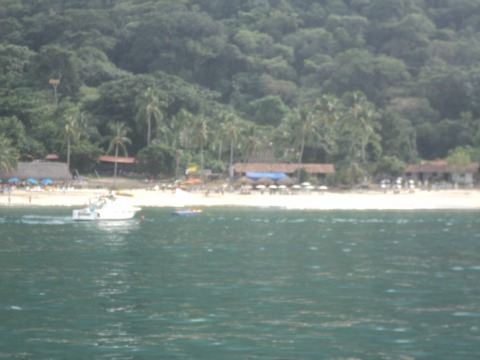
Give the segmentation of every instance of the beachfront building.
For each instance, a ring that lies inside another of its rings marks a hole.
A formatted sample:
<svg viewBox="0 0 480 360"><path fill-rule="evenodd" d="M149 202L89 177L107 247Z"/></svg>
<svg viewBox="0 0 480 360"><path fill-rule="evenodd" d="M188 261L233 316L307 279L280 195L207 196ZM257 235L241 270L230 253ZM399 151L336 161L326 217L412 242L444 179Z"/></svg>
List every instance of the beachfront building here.
<svg viewBox="0 0 480 360"><path fill-rule="evenodd" d="M96 168L97 172L104 175L112 175L114 172L115 163L117 163L117 170L118 174L123 174L136 173L136 162L134 157L119 157L104 155L99 158L99 164Z"/></svg>
<svg viewBox="0 0 480 360"><path fill-rule="evenodd" d="M287 177L296 177L299 168L304 170L309 174L311 179L315 179L319 182L324 182L326 176L335 173L334 164L303 164L281 163L238 163L234 165L234 169L236 177L240 177L244 176L249 177L258 178L259 174L267 176L269 173L274 180L275 180L284 174Z"/></svg>
<svg viewBox="0 0 480 360"><path fill-rule="evenodd" d="M39 181L43 179L50 179L55 182L62 182L66 180L70 180L71 176L67 168L67 163L36 160L32 162L19 162L17 169L13 170L10 172L0 171L0 177L4 182L8 179L15 178L19 179L20 181L31 178Z"/></svg>
<svg viewBox="0 0 480 360"><path fill-rule="evenodd" d="M427 188L434 187L458 187L458 186L470 188L474 185L476 176L478 175L479 169L479 163L473 163L465 166L453 165L448 164L448 162L443 160L438 161L424 161L418 164L411 164L406 166L405 173L405 178L409 180L413 180L418 186Z"/></svg>

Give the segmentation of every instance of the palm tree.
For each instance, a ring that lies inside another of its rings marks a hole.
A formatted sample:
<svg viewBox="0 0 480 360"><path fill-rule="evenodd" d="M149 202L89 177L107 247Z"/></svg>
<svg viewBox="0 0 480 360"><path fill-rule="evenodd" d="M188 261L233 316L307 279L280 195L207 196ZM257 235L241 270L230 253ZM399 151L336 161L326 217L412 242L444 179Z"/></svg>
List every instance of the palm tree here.
<svg viewBox="0 0 480 360"><path fill-rule="evenodd" d="M194 121L194 115L185 109L181 109L172 119L172 126L174 135L173 138L176 145L188 149L191 144L191 139L192 125Z"/></svg>
<svg viewBox="0 0 480 360"><path fill-rule="evenodd" d="M221 137L225 136L227 140L229 140L230 144L229 167L229 182L231 182L233 178L233 164L234 150L235 144L240 134L241 126L240 119L233 113L222 113L221 118L222 122L220 126L222 131L218 133Z"/></svg>
<svg viewBox="0 0 480 360"><path fill-rule="evenodd" d="M172 147L175 148L176 166L175 174L177 179L179 177L180 157L183 152L182 148L183 149L189 149L191 145L192 131L192 125L194 121L194 117L191 113L184 109L181 109L176 116L172 117L172 124L173 136L171 137Z"/></svg>
<svg viewBox="0 0 480 360"><path fill-rule="evenodd" d="M242 139L241 147L242 153L242 158L243 162L247 162L252 156L256 155L259 151L267 142L265 134L263 128L258 125L254 123L248 123L243 132Z"/></svg>
<svg viewBox="0 0 480 360"><path fill-rule="evenodd" d="M16 149L11 145L11 141L0 134L0 170L7 172L10 172L16 169L18 165L18 153Z"/></svg>
<svg viewBox="0 0 480 360"><path fill-rule="evenodd" d="M334 126L342 117L344 112L340 100L334 96L330 95L324 95L315 102L314 109L319 122L318 127L319 134L322 139L321 145L327 154L333 151L332 147L335 145L334 135L335 137Z"/></svg>
<svg viewBox="0 0 480 360"><path fill-rule="evenodd" d="M152 122L158 127L159 123L163 120L164 115L161 109L167 106L167 102L161 100L158 94L154 88L148 87L144 94L139 100L141 109L139 113L138 118L143 118L144 115L147 125L147 145L149 145L151 141L152 135ZM164 126L161 129L165 137L168 130L168 128Z"/></svg>
<svg viewBox="0 0 480 360"><path fill-rule="evenodd" d="M67 183L70 176L70 166L71 148L71 144L73 139L77 136L78 132L78 127L77 118L72 115L67 116L67 117L65 121L65 134L67 141L67 171L65 181Z"/></svg>
<svg viewBox="0 0 480 360"><path fill-rule="evenodd" d="M130 132L130 128L123 123L116 122L114 123L110 123L109 127L112 132L111 138L107 152L108 155L114 148L115 152L114 175L114 180L113 187L115 188L116 183L117 171L117 161L119 150L121 150L125 156L129 156L126 148L126 144L131 144L131 140L127 136L128 132Z"/></svg>
<svg viewBox="0 0 480 360"><path fill-rule="evenodd" d="M374 105L368 101L364 94L360 92L354 92L352 96L353 103L351 107L350 112L352 119L352 127L360 140L360 148L361 160L364 166L366 163L366 148L370 137L374 132L376 113Z"/></svg>
<svg viewBox="0 0 480 360"><path fill-rule="evenodd" d="M348 141L348 153L350 163L356 163L358 169L361 169L363 176L363 181L367 182L367 146L372 136L375 132L375 127L378 126L376 120L378 115L373 104L369 102L363 93L359 92L348 93L347 101L349 106L345 114L343 134Z"/></svg>
<svg viewBox="0 0 480 360"><path fill-rule="evenodd" d="M305 106L301 108L295 108L289 115L287 120L293 128L294 142L299 143L300 149L298 159L297 177L300 182L300 172L303 159L304 150L306 145L312 143L319 136L318 129L318 125L319 119L316 113L310 108Z"/></svg>
<svg viewBox="0 0 480 360"><path fill-rule="evenodd" d="M200 160L201 178L204 183L204 149L208 143L209 135L209 120L205 115L201 114L201 115L194 117L194 120L192 128L194 132L194 142L198 145L200 152Z"/></svg>

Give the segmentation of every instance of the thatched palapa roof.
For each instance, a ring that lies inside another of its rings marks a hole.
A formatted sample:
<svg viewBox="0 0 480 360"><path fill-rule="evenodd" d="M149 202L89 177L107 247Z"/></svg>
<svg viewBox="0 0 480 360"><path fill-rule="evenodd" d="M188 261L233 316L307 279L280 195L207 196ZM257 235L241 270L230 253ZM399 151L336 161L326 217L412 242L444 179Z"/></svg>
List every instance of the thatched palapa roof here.
<svg viewBox="0 0 480 360"><path fill-rule="evenodd" d="M102 162L115 163L115 162L125 164L134 164L135 162L135 158L133 157L118 157L106 155L99 157L99 160Z"/></svg>
<svg viewBox="0 0 480 360"><path fill-rule="evenodd" d="M302 164L280 163L239 163L234 166L236 173L259 172L264 172L281 173L292 174L296 172L299 168L304 169L308 172L312 174L330 174L335 173L334 164Z"/></svg>
<svg viewBox="0 0 480 360"><path fill-rule="evenodd" d="M39 180L48 178L53 180L62 181L66 179L68 173L67 168L67 164L59 162L19 162L16 170L9 172L0 171L0 178L5 179L15 177L21 180L24 180L28 178L33 178Z"/></svg>
<svg viewBox="0 0 480 360"><path fill-rule="evenodd" d="M464 166L460 166L450 165L447 161L433 161L423 162L419 164L411 164L406 166L405 173L439 173L437 174L444 173L448 174L451 173L474 173L478 172L479 168L479 163L474 163Z"/></svg>
<svg viewBox="0 0 480 360"><path fill-rule="evenodd" d="M254 182L255 181L245 176L244 176L242 177L241 177L235 181L235 185L237 186L244 185L252 185Z"/></svg>
<svg viewBox="0 0 480 360"><path fill-rule="evenodd" d="M261 178L255 181L255 185L266 185L264 186L273 185L274 183L274 181L272 179L268 178Z"/></svg>

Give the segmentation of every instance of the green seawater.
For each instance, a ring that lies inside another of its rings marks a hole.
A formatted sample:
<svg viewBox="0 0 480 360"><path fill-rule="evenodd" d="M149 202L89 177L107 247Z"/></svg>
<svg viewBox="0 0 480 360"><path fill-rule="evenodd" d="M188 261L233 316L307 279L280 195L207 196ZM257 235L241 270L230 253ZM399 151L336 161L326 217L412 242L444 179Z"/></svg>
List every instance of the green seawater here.
<svg viewBox="0 0 480 360"><path fill-rule="evenodd" d="M72 222L70 208L14 208L2 207L0 211L0 359L388 359L480 359L480 211L289 211L274 209L232 208L205 208L200 217L171 216L172 209L144 209L141 214L146 218L122 222Z"/></svg>

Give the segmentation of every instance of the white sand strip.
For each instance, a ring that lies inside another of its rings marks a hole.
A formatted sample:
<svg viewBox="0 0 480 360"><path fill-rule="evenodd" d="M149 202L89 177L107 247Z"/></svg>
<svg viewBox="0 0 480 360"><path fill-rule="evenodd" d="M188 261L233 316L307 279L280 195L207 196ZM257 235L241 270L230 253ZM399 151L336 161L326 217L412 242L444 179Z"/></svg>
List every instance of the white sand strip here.
<svg viewBox="0 0 480 360"><path fill-rule="evenodd" d="M405 210L428 209L480 209L480 190L452 190L404 192L400 194L376 192L372 191L360 193L356 192L332 192L290 195L271 194L254 192L247 195L241 195L237 193L211 194L207 196L203 193L189 193L180 200L173 191L153 191L136 189L123 192L133 196L122 196L122 200L133 205L144 207L180 207L237 206L266 207L276 207L289 209L350 210ZM100 194L108 194L106 190L87 190L67 192L58 191L44 192L30 192L22 190L14 190L9 196L5 193L0 196L0 207L17 206L51 206L80 207L88 204L90 198Z"/></svg>

